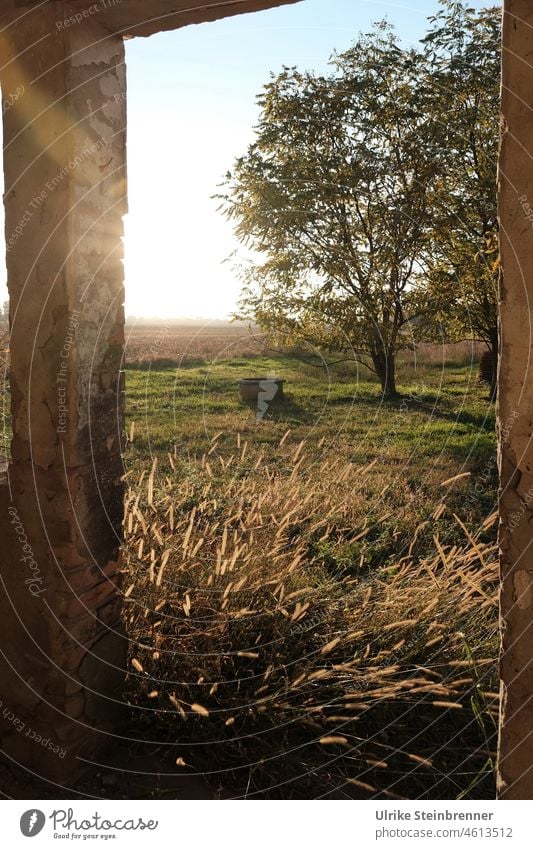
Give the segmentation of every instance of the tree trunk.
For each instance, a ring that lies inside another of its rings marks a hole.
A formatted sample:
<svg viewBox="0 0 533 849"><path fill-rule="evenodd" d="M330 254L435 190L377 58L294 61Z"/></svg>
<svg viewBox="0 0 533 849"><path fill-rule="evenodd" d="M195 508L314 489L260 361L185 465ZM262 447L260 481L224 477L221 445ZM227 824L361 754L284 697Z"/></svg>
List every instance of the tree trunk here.
<svg viewBox="0 0 533 849"><path fill-rule="evenodd" d="M488 343L488 349L482 356L480 363L479 376L479 381L487 383L490 387L489 396L489 400L495 402L497 394L497 378L498 356L498 330L496 326L490 334L490 340Z"/></svg>
<svg viewBox="0 0 533 849"><path fill-rule="evenodd" d="M381 384L382 394L384 399L393 399L399 397L396 387L395 376L395 356L394 352L389 352L381 350L372 355L373 364Z"/></svg>
<svg viewBox="0 0 533 849"><path fill-rule="evenodd" d="M499 346L498 328L496 326L491 333L491 346L490 348L492 356L492 376L490 388L490 401L495 402L497 397L498 383L498 368Z"/></svg>

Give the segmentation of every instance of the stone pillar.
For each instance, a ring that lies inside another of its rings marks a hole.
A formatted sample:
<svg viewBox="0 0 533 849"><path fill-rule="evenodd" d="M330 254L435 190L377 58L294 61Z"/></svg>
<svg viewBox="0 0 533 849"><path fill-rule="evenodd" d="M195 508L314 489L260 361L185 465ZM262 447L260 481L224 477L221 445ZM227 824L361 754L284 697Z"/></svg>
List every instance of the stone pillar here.
<svg viewBox="0 0 533 849"><path fill-rule="evenodd" d="M71 781L82 758L91 755L107 738L119 700L127 644L119 625L118 562L122 516L122 470L123 392L121 376L124 316L123 312L122 217L126 209L125 138L126 96L123 40L103 29L97 15L69 24L69 3L51 2L40 5L38 12L19 16L1 30L6 233L11 332L12 456L7 485L0 489L0 519L2 530L0 605L0 654L1 744L7 756L40 774Z"/></svg>
<svg viewBox="0 0 533 849"><path fill-rule="evenodd" d="M502 638L501 671L503 703L499 747L499 795L508 799L533 799L533 370L533 67L531 63L533 36L533 7L530 0L507 0L504 4L502 142L499 175L501 242L503 273L500 298L501 351L500 356L498 418L500 443L499 456L501 479L500 512L501 576L501 618Z"/></svg>

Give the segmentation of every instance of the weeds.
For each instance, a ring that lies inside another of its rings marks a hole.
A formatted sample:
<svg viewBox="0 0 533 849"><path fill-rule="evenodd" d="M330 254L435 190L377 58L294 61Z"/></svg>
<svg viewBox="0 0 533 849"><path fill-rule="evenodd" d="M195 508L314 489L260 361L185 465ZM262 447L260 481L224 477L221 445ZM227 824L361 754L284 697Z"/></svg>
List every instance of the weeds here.
<svg viewBox="0 0 533 849"><path fill-rule="evenodd" d="M284 433L268 460L262 447L221 431L196 463L179 461L172 453L136 478L130 471L125 517L128 556L124 567L125 605L132 652L128 687L137 725L145 733L176 744L176 756L204 771L225 795L276 798L356 797L411 798L485 797L493 795L492 761L498 698L495 692L497 637L497 565L493 514L473 535L442 499L433 516L408 539L393 532L394 523L387 511L371 520L361 510L373 465L358 466L333 451L321 453L320 464L304 442L295 443ZM453 545L438 538L444 515L457 532ZM387 552L371 553L382 534L390 539ZM430 551L426 534L433 534Z"/></svg>

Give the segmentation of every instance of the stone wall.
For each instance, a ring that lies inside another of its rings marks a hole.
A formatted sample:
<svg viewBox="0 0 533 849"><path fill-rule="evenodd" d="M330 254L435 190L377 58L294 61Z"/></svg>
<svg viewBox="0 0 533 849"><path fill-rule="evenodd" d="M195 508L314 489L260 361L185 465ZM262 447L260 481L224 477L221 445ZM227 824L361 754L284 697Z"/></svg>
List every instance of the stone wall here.
<svg viewBox="0 0 533 849"><path fill-rule="evenodd" d="M111 730L118 705L127 644L120 625L120 596L117 592L123 497L121 447L123 420L122 351L124 315L123 310L122 217L126 209L125 139L126 107L124 48L122 39L111 35L93 18L64 32L55 26L65 13L65 3L49 3L35 15L27 16L9 31L2 82L4 96L22 86L23 93L4 114L4 160L7 258L11 330L11 378L13 438L8 487L1 486L0 521L9 543L2 551L3 596L0 602L0 697L9 717L13 712L26 727L60 742L68 754L61 758L18 730L15 720L8 718L1 732L3 751L50 776L74 776L78 757L95 750L94 729Z"/></svg>
<svg viewBox="0 0 533 849"><path fill-rule="evenodd" d="M533 226L527 212L527 204L533 205L533 81L532 56L533 8L528 0L508 0L505 4L502 101L503 129L499 179L501 239L503 275L500 306L501 338L498 418L500 433L500 468L501 472L500 529L502 581L501 604L502 653L501 664L503 706L500 739L499 791L503 798L533 799L533 441L533 345L532 322L533 276Z"/></svg>

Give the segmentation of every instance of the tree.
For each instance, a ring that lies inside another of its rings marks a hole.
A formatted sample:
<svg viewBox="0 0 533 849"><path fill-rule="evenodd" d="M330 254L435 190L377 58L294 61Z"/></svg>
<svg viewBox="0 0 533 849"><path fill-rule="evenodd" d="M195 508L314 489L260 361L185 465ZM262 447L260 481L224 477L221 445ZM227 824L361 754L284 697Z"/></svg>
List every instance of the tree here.
<svg viewBox="0 0 533 849"><path fill-rule="evenodd" d="M420 310L423 299L423 258L429 251L435 172L431 158L419 155L424 121L423 57L417 50L402 50L389 26L381 22L369 35L361 36L349 51L333 57L331 74L300 73L296 68L286 68L269 82L259 99L261 110L256 140L227 176L221 208L235 224L236 234L255 255L244 275L245 286L240 305L240 318L252 318L263 328L292 335L331 349L345 351L377 373L384 397L396 396L395 357Z"/></svg>
<svg viewBox="0 0 533 849"><path fill-rule="evenodd" d="M499 136L501 41L501 8L493 7L477 12L454 0L445 0L439 13L430 19L432 26L424 41L425 65L431 103L427 119L437 127L424 142L425 155L438 163L442 177L433 196L433 242L426 260L429 271L429 300L450 339L463 339L467 336L485 342L492 356L491 397L495 397L498 348L497 308L498 298L499 258L497 203L497 163Z"/></svg>

